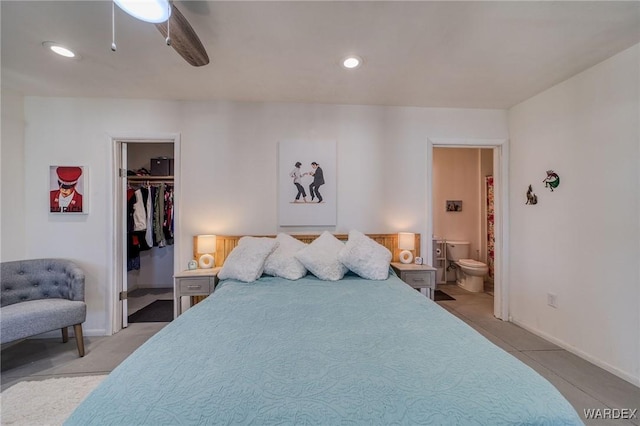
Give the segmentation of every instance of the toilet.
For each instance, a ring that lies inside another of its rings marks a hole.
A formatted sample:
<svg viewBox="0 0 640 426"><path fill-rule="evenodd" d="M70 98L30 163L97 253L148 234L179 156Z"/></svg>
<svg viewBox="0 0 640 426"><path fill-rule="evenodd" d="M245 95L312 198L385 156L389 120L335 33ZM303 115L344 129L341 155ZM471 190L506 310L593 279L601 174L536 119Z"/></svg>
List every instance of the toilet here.
<svg viewBox="0 0 640 426"><path fill-rule="evenodd" d="M447 261L453 262L456 266L456 281L458 285L466 290L473 292L484 292L484 277L488 272L488 266L484 263L471 259L469 255L470 249L470 243L467 241L450 241L446 240L446 255Z"/></svg>

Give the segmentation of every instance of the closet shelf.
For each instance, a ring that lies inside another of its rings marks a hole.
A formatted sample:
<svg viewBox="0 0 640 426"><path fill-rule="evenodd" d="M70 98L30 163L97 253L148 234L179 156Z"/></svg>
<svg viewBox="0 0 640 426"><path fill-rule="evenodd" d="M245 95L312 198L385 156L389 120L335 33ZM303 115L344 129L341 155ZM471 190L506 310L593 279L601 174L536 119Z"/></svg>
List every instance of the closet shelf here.
<svg viewBox="0 0 640 426"><path fill-rule="evenodd" d="M133 182L158 181L172 181L174 178L174 176L154 176L148 175L146 176L127 176L127 180Z"/></svg>

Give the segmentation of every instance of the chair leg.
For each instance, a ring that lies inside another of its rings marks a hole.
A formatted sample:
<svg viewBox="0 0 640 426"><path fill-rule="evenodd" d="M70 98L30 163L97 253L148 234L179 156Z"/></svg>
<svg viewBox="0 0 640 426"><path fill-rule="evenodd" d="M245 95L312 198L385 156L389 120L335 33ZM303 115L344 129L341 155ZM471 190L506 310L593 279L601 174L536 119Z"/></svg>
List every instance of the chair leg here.
<svg viewBox="0 0 640 426"><path fill-rule="evenodd" d="M74 326L74 331L77 343L78 353L79 351L79 356L82 357L85 355L84 343L83 338L82 326L81 324L77 324L75 325Z"/></svg>
<svg viewBox="0 0 640 426"><path fill-rule="evenodd" d="M64 327L60 330L62 330L62 341L63 343L67 343L68 341L68 327Z"/></svg>

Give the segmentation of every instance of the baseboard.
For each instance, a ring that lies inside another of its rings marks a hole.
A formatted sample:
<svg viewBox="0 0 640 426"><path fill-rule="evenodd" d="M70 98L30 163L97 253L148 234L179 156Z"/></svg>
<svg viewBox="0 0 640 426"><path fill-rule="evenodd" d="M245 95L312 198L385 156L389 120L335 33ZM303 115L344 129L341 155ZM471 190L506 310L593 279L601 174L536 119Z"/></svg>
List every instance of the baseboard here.
<svg viewBox="0 0 640 426"><path fill-rule="evenodd" d="M539 330L529 326L510 317L510 321L522 328L564 349L597 366L634 385L640 387L640 377L635 377L613 366L586 353L585 352Z"/></svg>
<svg viewBox="0 0 640 426"><path fill-rule="evenodd" d="M41 334L34 336L28 338L30 339L50 339L61 338L62 334L60 329L55 330ZM105 329L85 329L83 326L83 337L99 337L108 336L108 335ZM75 337L73 326L68 327L70 337Z"/></svg>
<svg viewBox="0 0 640 426"><path fill-rule="evenodd" d="M83 327L83 335L86 337L101 337L110 336L110 334L108 334L106 329L86 329L86 331Z"/></svg>

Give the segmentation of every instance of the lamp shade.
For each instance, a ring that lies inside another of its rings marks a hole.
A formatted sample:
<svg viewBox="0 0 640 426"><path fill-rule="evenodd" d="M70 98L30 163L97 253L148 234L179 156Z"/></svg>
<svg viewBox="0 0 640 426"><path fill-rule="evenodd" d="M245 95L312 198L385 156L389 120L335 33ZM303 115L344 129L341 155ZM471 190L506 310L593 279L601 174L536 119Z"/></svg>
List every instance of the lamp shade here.
<svg viewBox="0 0 640 426"><path fill-rule="evenodd" d="M415 234L413 233L400 232L398 235L398 248L402 250L415 250Z"/></svg>
<svg viewBox="0 0 640 426"><path fill-rule="evenodd" d="M399 254L400 262L406 264L413 262L413 254L410 250L415 250L415 233L408 233L402 232L398 234L398 247L403 251Z"/></svg>
<svg viewBox="0 0 640 426"><path fill-rule="evenodd" d="M197 252L201 254L208 253L208 254L215 253L216 249L216 235L197 235Z"/></svg>
<svg viewBox="0 0 640 426"><path fill-rule="evenodd" d="M200 268L205 269L212 268L214 265L214 258L212 254L216 251L216 235L198 235L196 241L196 251L201 255L198 261Z"/></svg>

